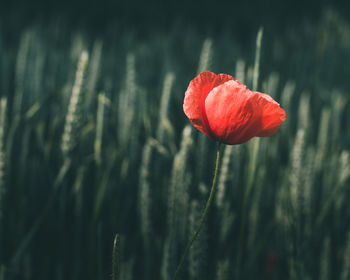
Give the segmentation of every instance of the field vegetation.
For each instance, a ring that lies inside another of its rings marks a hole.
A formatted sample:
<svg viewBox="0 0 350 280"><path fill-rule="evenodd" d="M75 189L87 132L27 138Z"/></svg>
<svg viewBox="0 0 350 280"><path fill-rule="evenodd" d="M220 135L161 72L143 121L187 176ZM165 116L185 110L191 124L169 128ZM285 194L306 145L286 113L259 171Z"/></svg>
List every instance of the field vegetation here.
<svg viewBox="0 0 350 280"><path fill-rule="evenodd" d="M47 25L35 24L17 34L11 34L1 25L0 46L0 280L21 279L75 280L80 279L110 279L112 271L112 252L114 236L119 233L120 279L167 280L172 278L185 246L198 223L207 199L214 168L216 143L194 129L189 123L182 110L184 93L190 80L203 70L231 74L252 88L256 47L254 36L244 48L231 36L229 26L219 34L212 33L205 35L178 22L169 32L154 31L140 35L136 30L127 31L117 26L98 37L93 36L83 29L71 29L62 22L54 21ZM283 37L275 38L270 30L265 28L261 45L258 90L269 94L278 101L287 113L287 119L275 137L257 138L241 145L224 147L215 200L203 230L191 249L179 279L253 280L350 279L350 145L349 70L350 24L333 10L327 9L316 24L305 24L303 29L291 29Z"/></svg>

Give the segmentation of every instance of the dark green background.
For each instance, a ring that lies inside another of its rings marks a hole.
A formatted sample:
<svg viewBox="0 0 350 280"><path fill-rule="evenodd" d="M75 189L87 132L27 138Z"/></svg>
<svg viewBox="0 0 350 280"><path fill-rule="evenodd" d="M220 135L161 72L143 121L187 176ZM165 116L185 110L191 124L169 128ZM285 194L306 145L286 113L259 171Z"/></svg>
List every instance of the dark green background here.
<svg viewBox="0 0 350 280"><path fill-rule="evenodd" d="M53 17L61 17L73 24L86 24L92 29L100 29L115 21L126 24L129 26L167 28L172 25L174 21L180 19L189 24L193 24L199 27L208 27L220 29L227 23L235 31L244 33L254 31L260 25L271 27L281 32L288 26L295 24L305 19L314 20L318 19L324 7L333 7L346 17L350 14L348 1L316 0L304 1L300 0L290 1L271 0L259 1L231 1L227 0L215 1L204 0L200 1L172 0L164 1L158 0L146 1L134 0L126 1L98 0L74 1L64 0L60 1L48 0L35 0L31 1L21 0L12 1L2 1L0 15L9 19L10 24L26 24L39 18L45 21Z"/></svg>

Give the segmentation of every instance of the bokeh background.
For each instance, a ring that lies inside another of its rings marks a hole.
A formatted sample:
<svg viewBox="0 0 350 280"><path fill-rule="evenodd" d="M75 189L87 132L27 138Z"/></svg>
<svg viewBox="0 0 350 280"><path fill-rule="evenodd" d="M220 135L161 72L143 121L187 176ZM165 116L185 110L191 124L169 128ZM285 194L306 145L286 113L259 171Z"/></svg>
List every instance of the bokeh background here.
<svg viewBox="0 0 350 280"><path fill-rule="evenodd" d="M168 280L172 278L186 244L198 223L209 193L215 161L216 143L192 128L182 111L184 93L190 80L203 70L231 74L251 88L254 77L258 79L257 89L274 97L287 112L287 120L274 137L254 139L242 145L224 147L216 195L204 228L187 257L179 279L253 280L302 279L350 279L350 105L350 10L348 1L184 1L110 1L74 1L14 0L0 2L0 279L111 279L113 270L121 271L118 279ZM115 234L120 236L116 249L119 265L111 259ZM259 31L262 36L260 49L257 39Z"/></svg>

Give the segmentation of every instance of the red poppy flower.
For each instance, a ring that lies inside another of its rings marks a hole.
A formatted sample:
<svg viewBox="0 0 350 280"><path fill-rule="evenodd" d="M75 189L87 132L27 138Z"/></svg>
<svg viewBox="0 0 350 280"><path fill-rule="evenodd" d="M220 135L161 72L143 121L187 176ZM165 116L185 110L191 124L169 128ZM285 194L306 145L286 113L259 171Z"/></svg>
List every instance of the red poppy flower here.
<svg viewBox="0 0 350 280"><path fill-rule="evenodd" d="M190 83L185 94L183 108L186 115L194 126L199 130L211 138L224 143L233 145L243 143L256 136L261 137L265 137L270 136L277 132L282 122L286 119L285 112L273 98L266 94L249 90L246 86L241 83L231 76L226 74L215 74L209 71L201 72L196 78L194 78Z"/></svg>

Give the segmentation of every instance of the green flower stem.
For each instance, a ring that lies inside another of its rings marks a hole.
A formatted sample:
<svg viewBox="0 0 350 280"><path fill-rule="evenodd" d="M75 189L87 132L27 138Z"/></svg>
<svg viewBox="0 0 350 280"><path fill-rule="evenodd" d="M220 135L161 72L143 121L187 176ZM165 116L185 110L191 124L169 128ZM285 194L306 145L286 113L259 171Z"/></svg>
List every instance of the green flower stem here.
<svg viewBox="0 0 350 280"><path fill-rule="evenodd" d="M215 170L214 172L214 176L210 193L205 209L201 218L198 226L190 241L188 243L182 256L179 264L176 270L173 280L176 280L180 270L187 255L193 243L196 239L198 235L201 230L204 223L210 207L213 200L216 186L217 178L221 156L221 149L222 143L218 143L216 162Z"/></svg>

